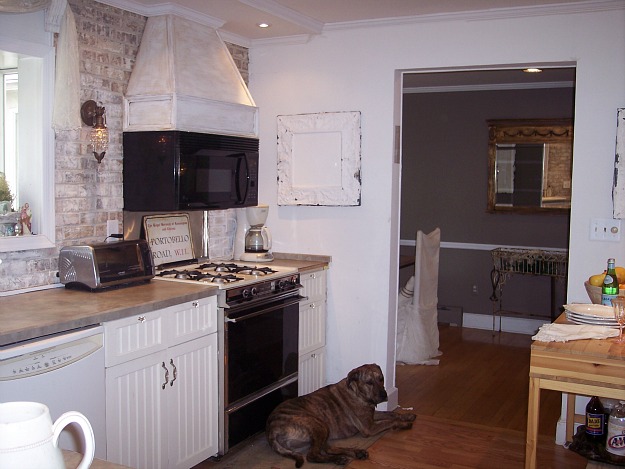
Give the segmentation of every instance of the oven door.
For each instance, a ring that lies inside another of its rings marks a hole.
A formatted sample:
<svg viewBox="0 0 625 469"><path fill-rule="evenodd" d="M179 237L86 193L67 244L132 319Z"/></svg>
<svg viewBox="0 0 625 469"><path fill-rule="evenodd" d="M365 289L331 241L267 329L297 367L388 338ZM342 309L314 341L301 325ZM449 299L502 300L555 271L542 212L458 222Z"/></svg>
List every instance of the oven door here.
<svg viewBox="0 0 625 469"><path fill-rule="evenodd" d="M225 366L225 401L226 407L245 397L257 392L298 372L299 295L254 308L240 307L234 310L226 310L224 340L227 353L227 362Z"/></svg>
<svg viewBox="0 0 625 469"><path fill-rule="evenodd" d="M224 336L225 361L224 368L224 447L225 453L235 445L257 433L264 430L266 420L270 413L280 402L297 396L299 307L301 297L297 293L294 297L286 298L262 306L227 309L225 313Z"/></svg>

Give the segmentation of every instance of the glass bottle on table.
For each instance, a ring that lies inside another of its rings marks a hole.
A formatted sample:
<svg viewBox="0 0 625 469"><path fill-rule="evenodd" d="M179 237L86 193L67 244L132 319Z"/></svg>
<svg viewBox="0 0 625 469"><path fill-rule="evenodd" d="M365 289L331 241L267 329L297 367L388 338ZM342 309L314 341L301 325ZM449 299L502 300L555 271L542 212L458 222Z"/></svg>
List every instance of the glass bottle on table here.
<svg viewBox="0 0 625 469"><path fill-rule="evenodd" d="M615 269L615 259L613 258L608 259L608 264L606 273L602 287L602 295L601 304L607 306L612 306L612 300L618 296L619 292L619 285L618 280Z"/></svg>

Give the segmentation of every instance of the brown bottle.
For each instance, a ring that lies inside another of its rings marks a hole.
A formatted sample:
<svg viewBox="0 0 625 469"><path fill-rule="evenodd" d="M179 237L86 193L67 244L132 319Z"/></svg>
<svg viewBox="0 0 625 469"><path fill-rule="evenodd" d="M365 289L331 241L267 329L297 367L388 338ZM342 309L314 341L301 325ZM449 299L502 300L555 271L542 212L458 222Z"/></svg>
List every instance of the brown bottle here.
<svg viewBox="0 0 625 469"><path fill-rule="evenodd" d="M587 441L594 443L603 443L605 439L605 411L601 402L597 396L593 396L588 403L586 407L586 418L585 433Z"/></svg>

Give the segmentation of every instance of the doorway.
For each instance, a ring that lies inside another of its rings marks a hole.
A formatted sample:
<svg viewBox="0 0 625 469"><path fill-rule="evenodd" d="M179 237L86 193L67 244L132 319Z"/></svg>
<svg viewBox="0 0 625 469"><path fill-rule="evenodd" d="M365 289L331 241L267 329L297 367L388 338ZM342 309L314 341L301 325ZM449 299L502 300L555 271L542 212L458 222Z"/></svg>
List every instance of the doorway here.
<svg viewBox="0 0 625 469"><path fill-rule="evenodd" d="M574 118L575 68L570 64L545 68L542 73L533 74L525 73L518 67L502 69L425 71L410 71L403 74L401 193L400 232L400 254L413 255L416 230L428 231L441 227L441 247L439 277L439 304L463 309L465 313L483 315L485 326L490 327L493 304L490 299L492 292L491 272L493 265L490 251L498 246L568 249L569 213L543 214L487 213L488 159L488 119ZM502 306L512 315L522 319L550 319L553 294L562 303L565 299L565 282L556 282L554 290L549 279L537 276L516 276L506 283ZM400 270L399 287L411 276L409 267Z"/></svg>

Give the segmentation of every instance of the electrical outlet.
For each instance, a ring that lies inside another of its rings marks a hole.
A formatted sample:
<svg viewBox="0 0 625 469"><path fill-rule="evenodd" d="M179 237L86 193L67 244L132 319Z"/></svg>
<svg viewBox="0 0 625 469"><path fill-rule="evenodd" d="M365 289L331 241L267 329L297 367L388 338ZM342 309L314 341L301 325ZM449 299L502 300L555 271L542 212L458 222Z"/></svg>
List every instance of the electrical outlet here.
<svg viewBox="0 0 625 469"><path fill-rule="evenodd" d="M116 220L107 220L107 237L115 234L119 234L119 222Z"/></svg>
<svg viewBox="0 0 625 469"><path fill-rule="evenodd" d="M620 241L621 221L616 219L592 219L590 225L590 239L592 240L616 242Z"/></svg>

